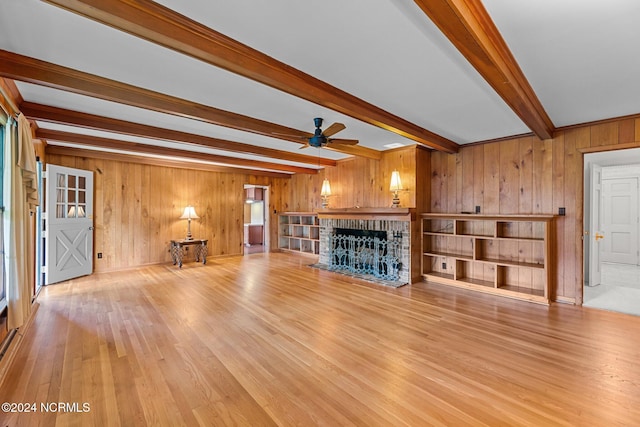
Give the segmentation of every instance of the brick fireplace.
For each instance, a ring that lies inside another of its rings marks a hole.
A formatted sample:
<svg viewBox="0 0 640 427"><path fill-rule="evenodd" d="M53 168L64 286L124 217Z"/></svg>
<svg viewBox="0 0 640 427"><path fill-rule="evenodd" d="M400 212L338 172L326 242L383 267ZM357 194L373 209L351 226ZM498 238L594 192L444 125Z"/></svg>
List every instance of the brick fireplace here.
<svg viewBox="0 0 640 427"><path fill-rule="evenodd" d="M347 209L325 209L318 211L320 226L320 240L319 265L335 271L347 274L354 274L353 268L336 266L336 233L355 235L374 236L380 241L386 235L386 241L381 242L384 249L384 255L376 259L376 264L384 265L384 271L379 274L371 274L373 280L382 276L384 282L393 286L401 286L411 282L411 219L412 213L409 208L349 208ZM368 243L354 246L370 250ZM341 251L343 258L345 251ZM383 251L377 251L382 255Z"/></svg>

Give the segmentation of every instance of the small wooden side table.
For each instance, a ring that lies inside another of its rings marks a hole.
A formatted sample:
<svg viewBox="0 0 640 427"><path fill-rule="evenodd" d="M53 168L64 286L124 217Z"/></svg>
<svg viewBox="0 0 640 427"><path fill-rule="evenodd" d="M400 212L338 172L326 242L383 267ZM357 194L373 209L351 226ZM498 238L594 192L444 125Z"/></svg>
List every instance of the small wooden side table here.
<svg viewBox="0 0 640 427"><path fill-rule="evenodd" d="M184 239L178 240L171 240L171 254L174 265L178 264L181 269L183 262L183 246L194 245L195 247L195 258L196 262L202 260L202 264L206 264L206 259L208 251L207 245L208 239L192 239L188 240Z"/></svg>

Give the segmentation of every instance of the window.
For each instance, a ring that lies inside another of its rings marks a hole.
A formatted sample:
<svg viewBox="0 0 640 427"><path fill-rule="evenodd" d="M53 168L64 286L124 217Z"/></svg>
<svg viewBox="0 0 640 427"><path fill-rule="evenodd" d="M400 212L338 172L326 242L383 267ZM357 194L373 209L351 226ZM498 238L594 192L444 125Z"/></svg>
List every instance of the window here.
<svg viewBox="0 0 640 427"><path fill-rule="evenodd" d="M4 170L4 156L6 121L4 116L0 115L0 252L1 256L0 269L0 311L6 307L6 280L4 268L4 199L4 185L5 181Z"/></svg>

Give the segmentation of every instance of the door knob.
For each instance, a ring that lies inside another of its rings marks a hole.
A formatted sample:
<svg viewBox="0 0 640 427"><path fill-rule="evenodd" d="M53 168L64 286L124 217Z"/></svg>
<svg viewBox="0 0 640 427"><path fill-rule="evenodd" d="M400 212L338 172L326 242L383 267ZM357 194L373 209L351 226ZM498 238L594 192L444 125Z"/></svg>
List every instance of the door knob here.
<svg viewBox="0 0 640 427"><path fill-rule="evenodd" d="M600 240L604 238L604 235L597 232L595 234L595 239L596 241Z"/></svg>

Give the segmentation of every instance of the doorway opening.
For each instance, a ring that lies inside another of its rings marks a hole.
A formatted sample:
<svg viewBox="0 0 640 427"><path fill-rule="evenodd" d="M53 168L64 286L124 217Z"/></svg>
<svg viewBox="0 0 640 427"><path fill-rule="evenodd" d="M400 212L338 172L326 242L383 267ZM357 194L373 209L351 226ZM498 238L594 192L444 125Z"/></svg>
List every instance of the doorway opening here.
<svg viewBox="0 0 640 427"><path fill-rule="evenodd" d="M256 253L269 252L270 241L269 240L269 215L267 215L267 208L269 205L269 187L265 186L244 184L244 235L243 246L245 255Z"/></svg>
<svg viewBox="0 0 640 427"><path fill-rule="evenodd" d="M583 305L586 306L631 314L640 315L640 149L630 149L597 153L588 153L584 155L584 220L585 227L584 240L585 279L583 291Z"/></svg>

